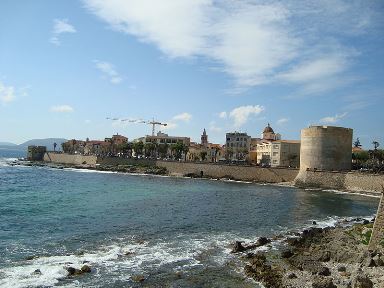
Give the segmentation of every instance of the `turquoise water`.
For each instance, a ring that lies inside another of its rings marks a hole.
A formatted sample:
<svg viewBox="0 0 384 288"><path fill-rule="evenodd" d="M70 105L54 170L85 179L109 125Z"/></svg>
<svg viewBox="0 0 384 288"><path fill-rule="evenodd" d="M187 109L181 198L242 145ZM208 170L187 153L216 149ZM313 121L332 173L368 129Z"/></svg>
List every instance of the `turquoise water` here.
<svg viewBox="0 0 384 288"><path fill-rule="evenodd" d="M309 225L316 219L320 225L331 224L343 217L370 216L375 213L379 199L324 191L308 191L296 188L205 180L91 172L87 170L55 169L44 167L10 166L10 154L3 153L0 164L0 287L233 287L258 287L258 285L245 277L242 272L243 262L236 256L231 254L229 244L235 240L254 241L261 236L271 236L290 229L299 229ZM65 268L69 266L80 268L86 260L92 268L92 273L68 279ZM144 275L146 281L137 284L131 280L132 275ZM41 275L34 274L35 269L40 269ZM27 260L29 256L36 256L35 260Z"/></svg>

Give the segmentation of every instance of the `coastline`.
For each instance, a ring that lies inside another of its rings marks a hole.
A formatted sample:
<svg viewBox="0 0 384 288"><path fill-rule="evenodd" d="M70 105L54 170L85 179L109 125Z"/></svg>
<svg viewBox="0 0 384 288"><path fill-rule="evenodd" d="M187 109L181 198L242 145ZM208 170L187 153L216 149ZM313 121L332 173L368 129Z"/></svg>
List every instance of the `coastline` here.
<svg viewBox="0 0 384 288"><path fill-rule="evenodd" d="M356 218L341 220L333 226L321 227L314 221L312 227L302 230L302 232L290 231L285 234L280 234L269 239L262 237L255 243L242 244L242 242L236 242L232 251L245 261L244 273L267 288L286 288L290 287L303 288L315 287L319 288L346 287L384 287L384 244L376 251L368 251L368 243L373 224L373 219Z"/></svg>
<svg viewBox="0 0 384 288"><path fill-rule="evenodd" d="M162 177L170 177L190 179L196 179L216 181L221 181L229 183L239 183L250 184L265 185L285 187L295 188L299 188L310 191L326 191L343 194L348 194L359 195L369 197L380 198L381 193L376 191L364 190L330 189L319 187L305 187L296 185L294 181L289 181L273 183L261 181L249 181L234 179L231 177L224 177L218 178L205 175L201 176L193 173L189 173L185 175L181 173L170 173L163 167L140 165L105 165L99 164L95 165L83 164L66 164L46 162L36 161L13 161L10 165L38 166L43 167L47 167L55 169L64 169L87 170L102 173L118 173L130 175L155 176Z"/></svg>

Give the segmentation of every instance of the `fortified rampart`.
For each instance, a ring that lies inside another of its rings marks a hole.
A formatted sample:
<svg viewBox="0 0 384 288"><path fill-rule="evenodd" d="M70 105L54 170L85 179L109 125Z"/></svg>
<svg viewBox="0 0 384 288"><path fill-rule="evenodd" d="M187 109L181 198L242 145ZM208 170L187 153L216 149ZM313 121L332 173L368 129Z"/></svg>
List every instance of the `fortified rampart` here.
<svg viewBox="0 0 384 288"><path fill-rule="evenodd" d="M384 190L381 192L383 192L378 208L374 225L371 237L369 244L368 249L372 251L378 249L384 250Z"/></svg>
<svg viewBox="0 0 384 288"><path fill-rule="evenodd" d="M300 170L317 169L325 171L349 171L351 168L351 160L352 155L351 151L353 130L348 128L329 126L312 126L301 130L300 166Z"/></svg>
<svg viewBox="0 0 384 288"><path fill-rule="evenodd" d="M44 156L44 161L49 162L73 165L82 165L95 166L96 164L105 165L143 165L165 167L170 175L176 175L180 176L187 175L195 175L200 176L203 171L203 176L215 178L226 178L247 181L252 181L264 183L271 183L290 182L294 180L297 186L354 191L362 191L381 192L381 186L384 182L384 175L380 175L357 172L306 171L300 171L296 169L280 168L263 168L256 166L245 166L227 165L203 163L194 163L170 161L165 161L138 159L128 159L115 157L103 158L98 158L94 156L70 155L70 154L47 152Z"/></svg>
<svg viewBox="0 0 384 288"><path fill-rule="evenodd" d="M43 159L46 162L74 165L89 165L94 166L97 162L97 157L95 156L89 156L74 154L57 153L53 152L46 152Z"/></svg>

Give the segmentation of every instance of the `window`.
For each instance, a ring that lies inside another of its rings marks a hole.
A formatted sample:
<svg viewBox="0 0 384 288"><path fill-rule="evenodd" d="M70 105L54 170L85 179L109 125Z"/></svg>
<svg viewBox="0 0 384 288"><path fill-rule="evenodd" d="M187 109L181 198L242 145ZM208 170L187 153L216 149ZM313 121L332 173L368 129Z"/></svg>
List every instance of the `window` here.
<svg viewBox="0 0 384 288"><path fill-rule="evenodd" d="M273 145L273 146L274 149L278 149L279 147L279 145Z"/></svg>
<svg viewBox="0 0 384 288"><path fill-rule="evenodd" d="M273 152L273 156L277 156L278 154L278 152Z"/></svg>
<svg viewBox="0 0 384 288"><path fill-rule="evenodd" d="M277 160L273 160L273 163L276 164L279 162Z"/></svg>

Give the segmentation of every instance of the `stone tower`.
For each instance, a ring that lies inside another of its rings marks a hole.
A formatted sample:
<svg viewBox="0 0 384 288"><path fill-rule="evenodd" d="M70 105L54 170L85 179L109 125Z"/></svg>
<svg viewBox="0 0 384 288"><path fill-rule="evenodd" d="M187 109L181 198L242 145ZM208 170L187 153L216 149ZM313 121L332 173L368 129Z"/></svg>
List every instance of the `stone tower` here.
<svg viewBox="0 0 384 288"><path fill-rule="evenodd" d="M209 146L208 145L208 136L206 132L205 127L203 133L201 136L201 145L205 147Z"/></svg>

